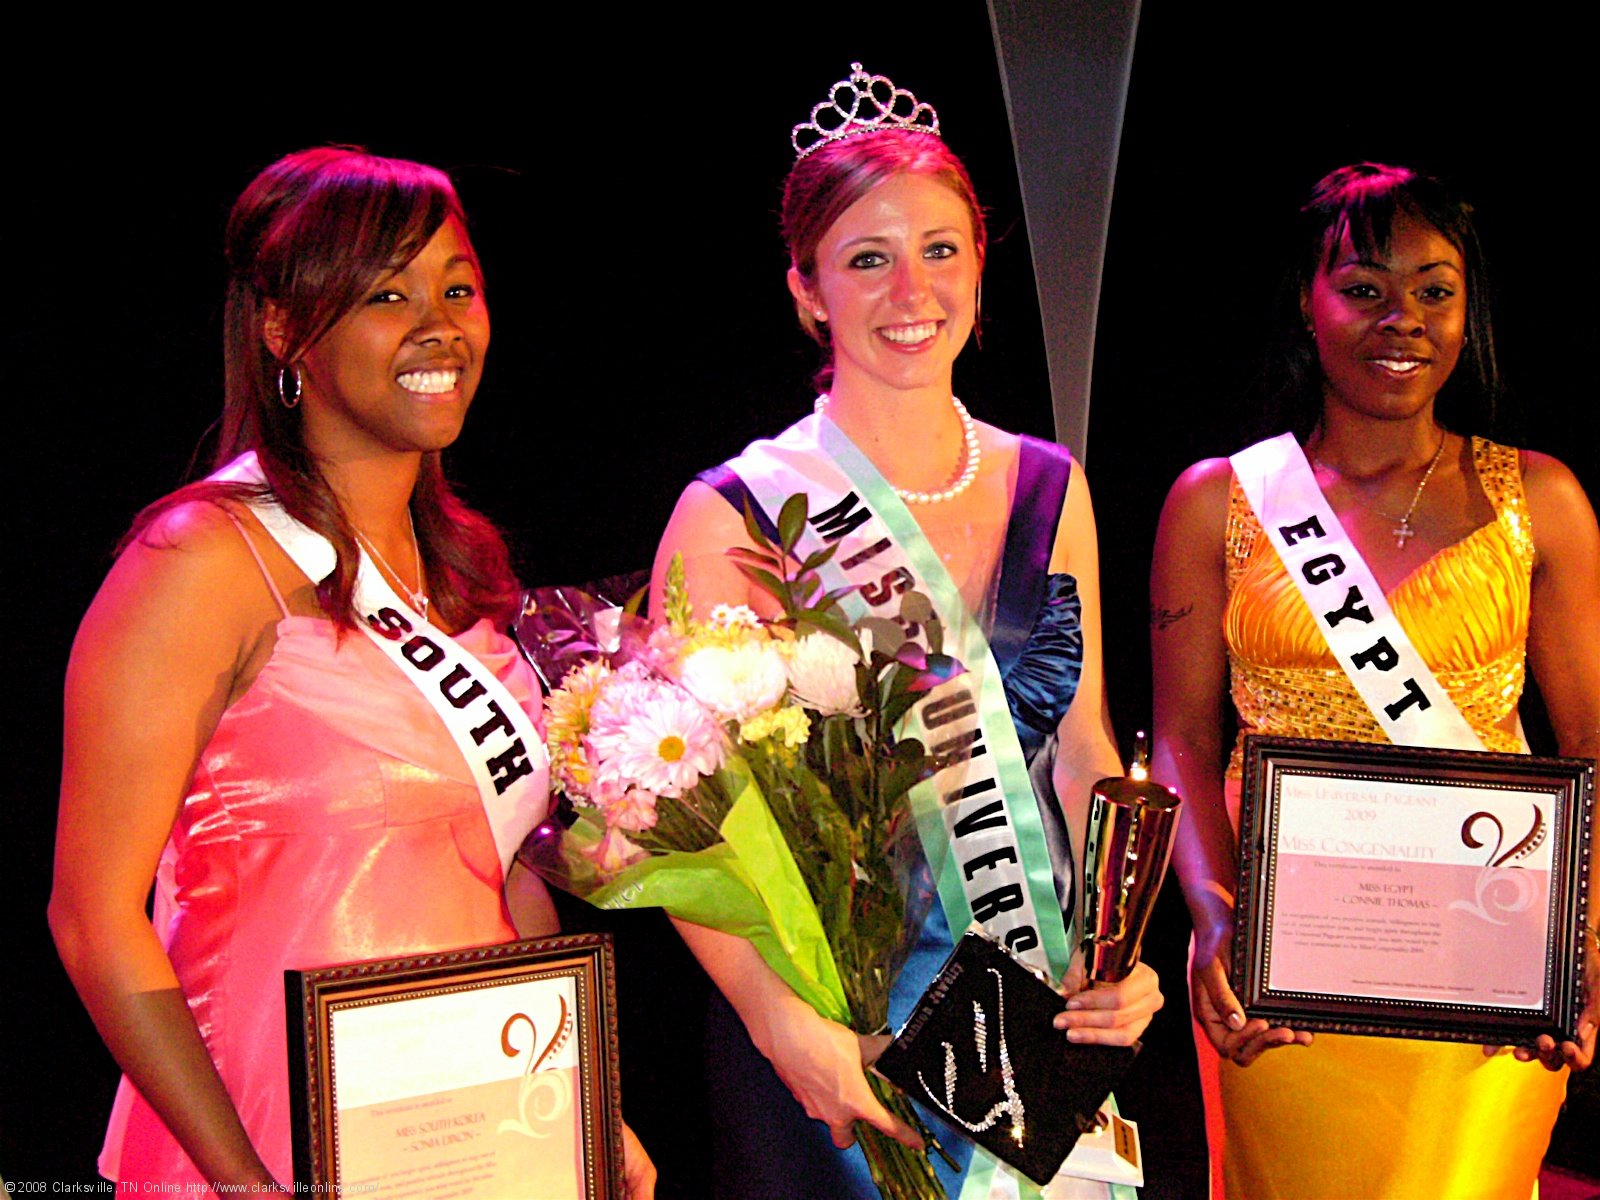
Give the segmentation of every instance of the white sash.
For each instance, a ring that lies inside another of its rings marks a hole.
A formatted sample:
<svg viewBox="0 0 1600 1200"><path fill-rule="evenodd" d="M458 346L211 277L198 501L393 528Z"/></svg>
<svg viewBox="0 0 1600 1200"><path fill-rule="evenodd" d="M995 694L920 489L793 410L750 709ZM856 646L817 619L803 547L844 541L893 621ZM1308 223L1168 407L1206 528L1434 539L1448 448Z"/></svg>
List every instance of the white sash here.
<svg viewBox="0 0 1600 1200"><path fill-rule="evenodd" d="M1401 627L1374 576L1349 539L1321 491L1302 450L1290 433L1248 447L1230 458L1236 478L1289 575L1315 617L1318 628L1338 662L1384 732L1394 744L1472 750L1486 749Z"/></svg>
<svg viewBox="0 0 1600 1200"><path fill-rule="evenodd" d="M504 875L527 831L543 816L548 794L548 755L542 738L527 712L488 668L399 598L362 549L354 593L354 606L363 619L356 624L417 688L441 720L460 751L476 783ZM251 502L252 511L295 564L316 584L328 576L337 565L333 547L327 540L286 513L274 499ZM266 479L252 450L209 477L212 481L263 484Z"/></svg>

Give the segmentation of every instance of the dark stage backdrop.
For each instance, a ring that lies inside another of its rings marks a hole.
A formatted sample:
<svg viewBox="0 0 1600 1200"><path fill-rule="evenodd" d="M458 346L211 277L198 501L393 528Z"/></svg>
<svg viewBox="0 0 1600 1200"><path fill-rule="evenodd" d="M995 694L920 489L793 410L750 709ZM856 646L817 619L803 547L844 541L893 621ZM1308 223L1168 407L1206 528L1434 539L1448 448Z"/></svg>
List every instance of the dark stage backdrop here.
<svg viewBox="0 0 1600 1200"><path fill-rule="evenodd" d="M13 911L0 1016L0 1172L9 1180L89 1181L116 1075L57 964L43 924L58 771L61 679L73 631L136 508L180 483L220 400L221 233L229 202L265 162L305 145L341 140L455 169L486 267L495 333L485 384L450 466L471 500L505 525L527 583L579 580L642 568L685 480L807 411L814 355L795 329L775 216L791 126L856 57L933 100L992 213L983 346L958 364L957 390L985 420L1047 437L1052 429L1041 329L986 10L975 2L918 6L915 21L851 11L846 31L813 33L819 10L734 7L688 18L546 17L531 34L491 21L413 24L395 14L359 32L261 25L248 39L218 33L212 57L169 51L148 34L124 39L113 61L82 49L79 30L49 30L36 64L5 84L23 220L12 227L22 345L10 392L19 436L9 455L22 517L7 555L13 783L0 828ZM1495 30L1460 48L1355 45L1337 30L1218 26L1193 5L1147 5L1135 61L1100 317L1088 456L1101 524L1108 670L1117 725L1125 737L1149 712L1143 590L1156 511L1168 484L1186 462L1239 444L1239 386L1263 340L1273 232L1311 180L1343 160L1385 156L1439 168L1478 196L1501 294L1507 369L1535 410L1531 443L1579 458L1595 495L1593 446L1565 437L1576 339L1594 324L1593 301L1566 274L1583 269L1562 168L1530 161L1530 131L1575 149L1578 117L1542 89L1561 65L1522 56Z"/></svg>
<svg viewBox="0 0 1600 1200"><path fill-rule="evenodd" d="M230 202L260 168L285 152L324 142L352 142L454 171L485 266L494 333L484 385L448 465L469 498L506 529L525 583L572 582L646 568L677 496L693 474L805 415L817 358L795 324L776 218L791 129L857 59L933 101L992 214L983 347L961 361L958 390L986 420L1050 437L1053 417L1003 96L982 3L928 8L916 24L852 17L847 32L774 39L758 9L741 6L646 19L622 12L541 20L528 35L509 25L406 25L396 12L358 38L261 30L209 64L132 37L114 62L68 57L6 86L12 111L36 115L22 130L26 216L16 236L24 367L11 392L27 405L10 472L21 488L23 521L5 565L17 621L6 648L27 681L12 731L13 794L0 819L14 917L7 938L0 1087L0 1173L8 1180L90 1181L117 1075L56 961L44 923L59 767L61 682L73 632L136 509L187 479L192 454L221 407L222 232ZM631 1073L625 1106L684 1137L650 1142L676 1196L704 1196L704 1136L686 1080ZM629 1013L678 984L623 964L624 1031L653 1017Z"/></svg>
<svg viewBox="0 0 1600 1200"><path fill-rule="evenodd" d="M1115 725L1124 737L1150 719L1150 684L1146 589L1157 518L1167 489L1183 468L1200 458L1230 454L1245 444L1253 415L1247 397L1271 329L1270 306L1286 261L1281 247L1297 207L1319 177L1345 163L1374 160L1411 165L1448 179L1473 202L1491 273L1499 357L1523 431L1509 440L1555 455L1576 471L1593 503L1600 503L1600 460L1593 434L1593 386L1576 349L1599 314L1593 296L1570 285L1588 248L1588 186L1579 183L1593 105L1574 85L1583 69L1572 28L1528 17L1443 28L1440 9L1395 22L1341 5L1259 6L1258 13L1157 0L1142 6L1119 158L1098 322L1087 457L1099 527L1107 673ZM1600 1081L1592 1070L1574 1081L1548 1160L1600 1177L1600 1151L1592 1135L1600 1119ZM1170 880L1152 933L1168 954L1186 919ZM1523 714L1536 751L1555 752L1536 689L1531 688ZM1162 968L1164 989L1173 998L1182 976Z"/></svg>
<svg viewBox="0 0 1600 1200"><path fill-rule="evenodd" d="M1554 454L1577 472L1593 502L1600 497L1600 458L1592 435L1591 384L1572 349L1574 332L1600 317L1594 299L1569 285L1587 224L1573 151L1587 135L1588 107L1569 102L1576 55L1562 50L1562 30L1512 23L1432 34L1424 46L1353 37L1333 8L1294 21L1220 19L1201 5L1145 4L1134 58L1101 299L1087 458L1095 491L1107 609L1105 619L1108 671L1119 730L1150 713L1145 588L1157 517L1168 486L1190 462L1240 449L1253 416L1248 395L1271 329L1270 306L1286 262L1282 249L1297 207L1321 175L1345 163L1372 160L1411 165L1451 181L1473 203L1492 278L1495 331L1513 414L1521 416L1515 443Z"/></svg>

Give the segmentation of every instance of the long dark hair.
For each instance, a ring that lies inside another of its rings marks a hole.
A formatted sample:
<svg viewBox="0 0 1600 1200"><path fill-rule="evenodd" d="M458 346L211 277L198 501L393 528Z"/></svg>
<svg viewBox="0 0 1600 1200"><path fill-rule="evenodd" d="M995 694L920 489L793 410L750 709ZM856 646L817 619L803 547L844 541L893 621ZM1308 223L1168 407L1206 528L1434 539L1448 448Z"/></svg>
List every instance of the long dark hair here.
<svg viewBox="0 0 1600 1200"><path fill-rule="evenodd" d="M230 214L225 242L229 278L224 319L225 397L216 460L218 467L254 450L267 480L266 488L201 481L163 498L140 513L124 542L143 536L153 520L176 505L196 500L251 500L269 493L292 516L330 541L337 554L336 570L317 586L318 601L326 615L346 628L355 625L352 598L359 557L355 534L303 439L300 409L285 407L278 395L279 371L296 360L356 305L376 280L406 265L450 218L465 226L464 212L449 178L433 167L344 147L324 147L293 153L264 169L239 197ZM516 612L517 589L503 538L490 522L460 501L445 479L437 452L425 453L410 504L434 603L443 623L458 628L482 616L505 622ZM269 302L282 321L282 359L274 357L262 335Z"/></svg>
<svg viewBox="0 0 1600 1200"><path fill-rule="evenodd" d="M1274 338L1262 377L1262 435L1291 430L1303 441L1319 421L1322 403L1322 374L1315 344L1306 330L1300 302L1319 270L1332 268L1346 234L1361 257L1386 253L1395 218L1404 216L1431 225L1463 256L1467 297L1466 343L1460 362L1436 400L1436 415L1441 424L1457 432L1495 434L1501 419L1502 382L1495 354L1487 267L1469 204L1438 180L1405 167L1366 162L1338 168L1321 179L1300 211L1293 236L1291 266L1284 279L1273 324Z"/></svg>

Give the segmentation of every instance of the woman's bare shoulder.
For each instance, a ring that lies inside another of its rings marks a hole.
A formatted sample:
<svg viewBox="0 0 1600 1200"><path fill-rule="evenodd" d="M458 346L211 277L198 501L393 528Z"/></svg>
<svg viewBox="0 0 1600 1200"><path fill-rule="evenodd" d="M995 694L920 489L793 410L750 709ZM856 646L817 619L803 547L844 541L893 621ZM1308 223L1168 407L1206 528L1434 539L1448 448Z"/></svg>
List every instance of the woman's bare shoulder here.
<svg viewBox="0 0 1600 1200"><path fill-rule="evenodd" d="M726 552L731 547L750 544L743 516L721 493L701 480L694 480L682 492L659 542L652 572L651 613L662 613L666 574L674 557L682 558L691 600L702 610L714 602L740 602L750 587Z"/></svg>
<svg viewBox="0 0 1600 1200"><path fill-rule="evenodd" d="M1521 450L1524 491L1535 508L1548 508L1555 519L1587 513L1593 518L1593 505L1574 472L1561 461L1553 456L1534 450Z"/></svg>
<svg viewBox="0 0 1600 1200"><path fill-rule="evenodd" d="M278 614L262 579L262 572L239 526L253 522L244 508L225 500L195 499L182 501L159 512L131 538L121 552L92 604L86 625L98 619L144 627L187 627L193 635L208 627L232 642ZM267 536L256 524L257 537Z"/></svg>
<svg viewBox="0 0 1600 1200"><path fill-rule="evenodd" d="M1182 582L1180 590L1192 588L1196 581L1220 576L1233 473L1228 459L1214 458L1199 461L1185 470L1172 485L1160 514L1153 561L1152 595Z"/></svg>
<svg viewBox="0 0 1600 1200"><path fill-rule="evenodd" d="M129 547L136 545L151 549L181 549L201 553L228 554L240 538L236 528L247 506L222 497L196 497L169 503L157 511L129 541Z"/></svg>
<svg viewBox="0 0 1600 1200"><path fill-rule="evenodd" d="M1526 496L1535 551L1540 563L1558 562L1582 569L1588 578L1600 571L1600 534L1593 505L1576 475L1561 461L1547 454L1526 450L1521 452L1524 490Z"/></svg>
<svg viewBox="0 0 1600 1200"><path fill-rule="evenodd" d="M140 576L169 577L172 583L215 581L255 565L240 527L247 522L259 528L242 505L220 498L198 498L179 501L157 512L128 539L118 558L117 569L127 569Z"/></svg>
<svg viewBox="0 0 1600 1200"><path fill-rule="evenodd" d="M1226 504L1233 477L1232 463L1226 458L1209 458L1198 461L1187 468L1177 477L1168 493L1168 504L1176 502L1188 505L1214 506Z"/></svg>
<svg viewBox="0 0 1600 1200"><path fill-rule="evenodd" d="M694 480L688 484L678 499L660 543L660 550L682 552L688 555L713 551L719 554L730 546L744 543L747 539L743 514L717 489L701 480Z"/></svg>
<svg viewBox="0 0 1600 1200"><path fill-rule="evenodd" d="M981 444L1005 455L1016 455L1023 439L1021 435L984 422L975 420L973 423L979 434Z"/></svg>
<svg viewBox="0 0 1600 1200"><path fill-rule="evenodd" d="M1233 476L1231 463L1226 458L1212 458L1196 462L1179 475L1169 490L1160 518L1163 532L1170 531L1184 537L1199 535L1206 537L1223 529L1226 522Z"/></svg>

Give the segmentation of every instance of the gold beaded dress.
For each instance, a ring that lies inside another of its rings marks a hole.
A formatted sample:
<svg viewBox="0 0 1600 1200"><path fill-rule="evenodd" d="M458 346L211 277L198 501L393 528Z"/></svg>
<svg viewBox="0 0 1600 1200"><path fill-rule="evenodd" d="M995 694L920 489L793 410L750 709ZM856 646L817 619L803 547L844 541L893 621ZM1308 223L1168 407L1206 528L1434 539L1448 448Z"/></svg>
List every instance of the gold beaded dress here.
<svg viewBox="0 0 1600 1200"><path fill-rule="evenodd" d="M1508 1052L1487 1059L1479 1046L1319 1034L1312 1046L1272 1049L1247 1068L1220 1062L1225 1133L1224 1170L1228 1200L1321 1200L1498 1197L1529 1200L1565 1089L1567 1074L1516 1061ZM1387 594L1395 617L1489 750L1525 751L1520 733L1501 726L1516 709L1524 681L1533 549L1517 450L1474 438L1472 461L1497 517L1423 563ZM1242 740L1245 733L1366 741L1387 740L1332 654L1235 480L1231 493L1226 546L1228 597L1223 623L1241 735L1228 770L1228 803L1236 827Z"/></svg>

